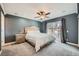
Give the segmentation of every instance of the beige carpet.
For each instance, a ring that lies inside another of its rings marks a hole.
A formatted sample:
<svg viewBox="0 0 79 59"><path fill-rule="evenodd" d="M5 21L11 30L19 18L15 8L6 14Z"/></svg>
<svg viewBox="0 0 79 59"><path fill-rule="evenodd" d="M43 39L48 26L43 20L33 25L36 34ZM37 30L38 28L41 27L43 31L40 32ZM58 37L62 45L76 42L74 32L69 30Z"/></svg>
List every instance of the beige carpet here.
<svg viewBox="0 0 79 59"><path fill-rule="evenodd" d="M40 50L40 51L36 53L34 48L29 44L26 42L24 43L18 44L6 46L2 48L2 51L1 56L79 56L79 47L78 49L72 46L65 44L57 42L54 42Z"/></svg>
<svg viewBox="0 0 79 59"><path fill-rule="evenodd" d="M2 48L2 54L0 55L5 56L29 56L30 54L30 56L34 54L35 52L35 50L32 46L25 42L26 43L24 43L13 45L6 46Z"/></svg>

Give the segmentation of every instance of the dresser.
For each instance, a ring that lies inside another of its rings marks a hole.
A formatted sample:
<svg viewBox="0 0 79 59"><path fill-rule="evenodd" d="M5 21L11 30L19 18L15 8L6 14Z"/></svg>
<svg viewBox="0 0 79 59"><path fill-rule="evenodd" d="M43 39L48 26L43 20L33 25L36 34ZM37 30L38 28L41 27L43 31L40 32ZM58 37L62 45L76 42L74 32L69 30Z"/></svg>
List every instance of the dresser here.
<svg viewBox="0 0 79 59"><path fill-rule="evenodd" d="M16 34L16 43L24 43L25 41L25 34Z"/></svg>

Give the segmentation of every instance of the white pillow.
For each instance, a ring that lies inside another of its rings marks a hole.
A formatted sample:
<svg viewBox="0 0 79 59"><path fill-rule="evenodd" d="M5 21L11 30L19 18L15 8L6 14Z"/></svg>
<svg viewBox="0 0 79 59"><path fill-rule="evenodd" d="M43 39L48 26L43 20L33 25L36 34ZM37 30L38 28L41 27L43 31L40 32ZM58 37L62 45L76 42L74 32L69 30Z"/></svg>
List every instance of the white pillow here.
<svg viewBox="0 0 79 59"><path fill-rule="evenodd" d="M38 27L34 26L30 26L32 27L26 27L25 30L26 33L33 32L40 32Z"/></svg>

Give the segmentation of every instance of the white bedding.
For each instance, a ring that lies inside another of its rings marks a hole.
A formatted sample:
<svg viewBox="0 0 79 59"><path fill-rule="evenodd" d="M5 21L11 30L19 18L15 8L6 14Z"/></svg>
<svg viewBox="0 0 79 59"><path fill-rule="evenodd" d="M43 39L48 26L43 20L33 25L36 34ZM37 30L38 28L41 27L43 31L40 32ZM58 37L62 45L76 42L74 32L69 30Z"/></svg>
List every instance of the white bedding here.
<svg viewBox="0 0 79 59"><path fill-rule="evenodd" d="M36 52L39 51L40 48L46 44L48 44L50 42L55 40L56 39L52 36L45 33L35 32L28 32L26 35L26 40L30 42L35 46Z"/></svg>

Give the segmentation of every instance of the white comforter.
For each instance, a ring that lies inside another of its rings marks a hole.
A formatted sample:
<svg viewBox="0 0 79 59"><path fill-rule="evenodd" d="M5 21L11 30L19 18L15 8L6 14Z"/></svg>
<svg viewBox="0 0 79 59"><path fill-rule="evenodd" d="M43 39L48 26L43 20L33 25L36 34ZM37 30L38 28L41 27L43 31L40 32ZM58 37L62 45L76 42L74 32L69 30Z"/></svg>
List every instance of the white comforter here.
<svg viewBox="0 0 79 59"><path fill-rule="evenodd" d="M35 45L36 52L39 51L40 47L44 46L44 45L49 43L50 42L55 40L56 39L52 36L45 33L35 32L30 32L26 34L26 40L27 40L33 44L34 45Z"/></svg>

